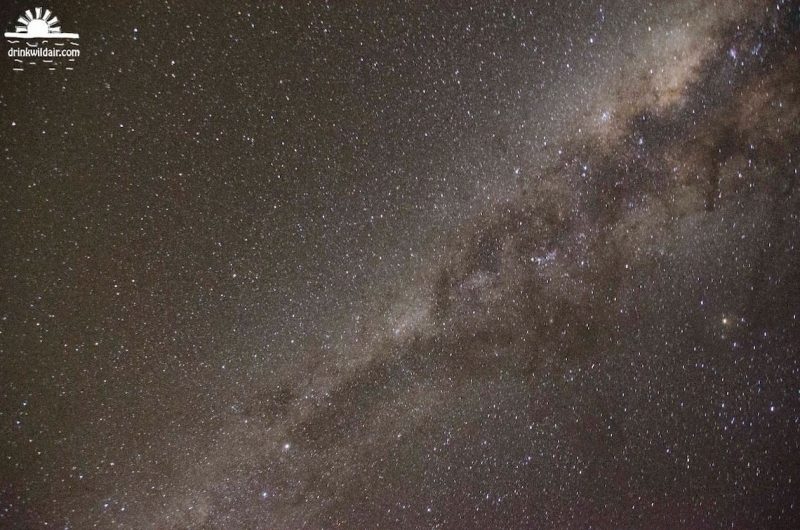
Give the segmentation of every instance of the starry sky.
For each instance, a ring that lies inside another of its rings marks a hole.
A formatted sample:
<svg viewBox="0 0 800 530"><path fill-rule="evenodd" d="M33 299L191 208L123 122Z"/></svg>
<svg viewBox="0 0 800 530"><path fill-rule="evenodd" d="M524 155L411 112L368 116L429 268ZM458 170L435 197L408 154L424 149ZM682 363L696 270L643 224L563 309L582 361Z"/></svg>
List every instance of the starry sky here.
<svg viewBox="0 0 800 530"><path fill-rule="evenodd" d="M800 523L800 112L800 3L788 0L595 0L468 2L179 2L147 0L102 5L79 0L48 4L66 31L81 33L75 71L12 70L4 40L0 97L0 526L12 528L796 528ZM29 5L14 1L0 7L5 32Z"/></svg>

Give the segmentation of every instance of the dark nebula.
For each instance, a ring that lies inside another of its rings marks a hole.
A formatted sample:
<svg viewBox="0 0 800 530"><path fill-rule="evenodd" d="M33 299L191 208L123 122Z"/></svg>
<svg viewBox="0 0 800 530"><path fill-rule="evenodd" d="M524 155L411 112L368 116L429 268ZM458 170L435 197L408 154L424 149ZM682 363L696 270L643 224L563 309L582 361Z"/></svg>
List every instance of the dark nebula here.
<svg viewBox="0 0 800 530"><path fill-rule="evenodd" d="M198 10L163 3L110 10L78 5L53 10L83 32L81 65L62 79L35 72L3 76L1 98L4 166L2 201L2 444L0 524L22 528L795 528L800 524L800 32L800 6L795 2L575 2L447 4L207 5Z"/></svg>

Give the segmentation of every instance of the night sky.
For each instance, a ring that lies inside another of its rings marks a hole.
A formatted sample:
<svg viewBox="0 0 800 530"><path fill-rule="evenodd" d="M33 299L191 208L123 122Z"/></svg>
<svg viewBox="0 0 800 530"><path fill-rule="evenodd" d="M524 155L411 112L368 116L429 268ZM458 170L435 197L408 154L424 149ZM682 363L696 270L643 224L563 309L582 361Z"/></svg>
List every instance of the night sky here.
<svg viewBox="0 0 800 530"><path fill-rule="evenodd" d="M785 0L574 0L515 2L183 2L144 0L101 6L81 0L46 4L61 20L63 31L80 33L80 55L71 71L33 67L15 72L3 38L0 94L0 528L799 528L800 520L800 2ZM0 7L4 32L32 5L14 1Z"/></svg>

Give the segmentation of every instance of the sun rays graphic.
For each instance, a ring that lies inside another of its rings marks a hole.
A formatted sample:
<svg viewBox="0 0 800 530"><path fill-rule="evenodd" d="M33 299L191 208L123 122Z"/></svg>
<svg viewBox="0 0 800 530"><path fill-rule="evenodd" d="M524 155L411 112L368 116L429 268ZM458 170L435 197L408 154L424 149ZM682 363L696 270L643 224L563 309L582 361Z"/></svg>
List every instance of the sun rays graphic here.
<svg viewBox="0 0 800 530"><path fill-rule="evenodd" d="M65 33L61 32L60 21L50 10L37 7L33 11L29 10L19 17L16 23L16 32L6 32L4 37L11 38L67 38L76 39L80 36L76 33Z"/></svg>

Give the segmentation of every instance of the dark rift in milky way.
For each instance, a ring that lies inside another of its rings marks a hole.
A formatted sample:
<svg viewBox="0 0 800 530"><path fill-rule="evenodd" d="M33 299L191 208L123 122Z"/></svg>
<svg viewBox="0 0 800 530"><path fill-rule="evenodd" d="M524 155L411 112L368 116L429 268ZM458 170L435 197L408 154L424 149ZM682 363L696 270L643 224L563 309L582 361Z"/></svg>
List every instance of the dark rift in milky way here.
<svg viewBox="0 0 800 530"><path fill-rule="evenodd" d="M0 129L3 135L0 180L0 528L444 528L800 528L800 0L565 0L192 2L190 10L167 1L59 3L58 18L87 41L74 72L0 71ZM0 20L13 26L19 2L7 2Z"/></svg>
<svg viewBox="0 0 800 530"><path fill-rule="evenodd" d="M798 154L798 58L793 49L797 36L788 19L776 17L758 26L727 28L717 52L701 64L683 99L658 112L644 107L628 119L618 141L611 144L585 136L566 147L560 165L530 176L516 197L491 206L459 230L452 247L431 280L425 321L402 338L384 337L373 346L391 352L377 357L333 392L341 407L324 413L331 416L360 414L382 386L396 386L404 369L423 377L431 364L447 367L453 377L497 377L499 372L525 379L543 363L569 363L570 359L608 352L610 345L626 337L630 348L648 332L638 325L644 315L629 315L629 307L650 307L655 315L683 314L690 323L692 310L685 306L699 297L691 282L694 269L715 273L703 265L707 249L693 247L704 243L688 229L721 233L715 255L720 271L735 265L722 258L729 250L725 225L749 218L756 211L768 212L764 222L750 226L751 236L762 241L759 254L773 253L778 239L790 236L779 219L797 206L795 167ZM686 284L670 289L635 292L636 283L676 268L685 273ZM741 313L754 316L754 300L742 300ZM317 418L306 419L300 432L313 433ZM741 63L731 62L727 49L741 50ZM763 283L770 270L755 271L753 281ZM742 170L756 165L761 169L744 177ZM783 108L777 108L771 95L779 95ZM318 421L322 430L338 422ZM781 288L797 289L796 282Z"/></svg>
<svg viewBox="0 0 800 530"><path fill-rule="evenodd" d="M516 195L493 204L457 230L450 247L427 283L418 317L401 330L371 340L372 355L328 389L324 408L299 407L301 415L291 413L291 391L277 421L290 421L286 435L299 451L308 451L305 469L294 469L305 481L294 491L298 498L334 486L326 469L352 457L338 447L364 435L364 424L376 429L375 439L384 439L392 421L412 426L419 420L412 410L402 410L409 394L436 401L437 395L425 397L427 383L445 379L453 391L448 399L459 399L458 386L489 379L522 383L594 356L641 350L649 355L665 355L690 342L695 345L712 340L700 317L698 300L712 299L727 286L724 279L745 260L757 263L745 288L730 307L740 318L757 320L771 296L795 302L784 305L787 311L799 309L798 256L784 252L785 242L798 239L798 225L785 220L800 207L796 191L799 126L797 24L784 10L756 23L729 24L714 38L718 48L697 66L693 79L675 100L663 106L641 106L635 79L619 96L620 105L629 107L611 140L596 131L575 136L555 166L526 175ZM370 417L376 409L384 410L396 404L395 421ZM755 240L756 244L739 246L740 238ZM392 475L392 464L383 462L385 474ZM681 333L666 336L666 326Z"/></svg>
<svg viewBox="0 0 800 530"><path fill-rule="evenodd" d="M787 9L753 14L751 21L735 21L713 31L714 49L677 77L687 81L653 96L648 76L625 80L617 91L609 123L571 135L553 166L523 174L517 191L499 199L457 229L414 301L414 308L399 323L352 346L357 363L319 379L317 401L310 405L305 397L315 380L287 381L271 399L272 436L291 442L291 451L304 457L291 459L279 450L252 448L252 467L236 470L281 492L271 506L271 515L283 525L298 526L294 510L303 507L303 517L329 524L350 505L372 506L425 476L425 469L402 467L397 443L405 433L422 432L441 408L478 403L483 380L506 386L525 403L530 386L544 378L563 378L576 363L625 354L659 357L694 348L711 348L713 331L701 313L704 301L728 297L727 310L743 321L784 318L800 308L800 257L784 250L800 237L797 163L800 143L800 107L796 12ZM370 461L369 473L385 479L385 487L344 488L357 482L361 463ZM232 500L222 484L208 494L220 514ZM728 278L749 277L747 284L731 290ZM326 499L311 510L304 502L309 499ZM358 498L348 498L346 491L362 491ZM776 310L762 311L777 299Z"/></svg>

